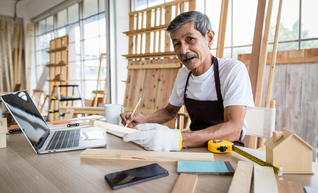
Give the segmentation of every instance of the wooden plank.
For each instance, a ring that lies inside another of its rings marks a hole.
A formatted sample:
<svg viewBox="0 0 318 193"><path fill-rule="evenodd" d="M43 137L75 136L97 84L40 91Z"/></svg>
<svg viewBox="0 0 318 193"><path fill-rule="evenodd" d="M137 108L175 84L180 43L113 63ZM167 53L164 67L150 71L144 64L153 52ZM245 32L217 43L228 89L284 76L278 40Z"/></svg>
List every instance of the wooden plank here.
<svg viewBox="0 0 318 193"><path fill-rule="evenodd" d="M141 108L137 108L136 111L136 113L140 113L146 115L147 114L151 114L155 112L157 110L153 109L149 109ZM134 107L125 107L125 111L133 111L134 109Z"/></svg>
<svg viewBox="0 0 318 193"><path fill-rule="evenodd" d="M2 70L2 54L0 53L0 80L3 80L2 73L3 75ZM0 92L3 92L4 91L3 86L3 81L1 81L0 84ZM0 47L0 51L1 51L1 45Z"/></svg>
<svg viewBox="0 0 318 193"><path fill-rule="evenodd" d="M198 177L198 175L194 174L189 174L181 173L172 191L172 193L194 193L194 192L196 185Z"/></svg>
<svg viewBox="0 0 318 193"><path fill-rule="evenodd" d="M175 162L183 160L187 161L213 161L214 159L213 153L208 153L186 152L168 152L146 151L130 150L100 149L87 149L81 153L81 158L104 159L127 160L134 161L132 160L145 161L168 162Z"/></svg>
<svg viewBox="0 0 318 193"><path fill-rule="evenodd" d="M219 33L217 34L225 34L226 32L227 19L228 11L229 0L222 0L221 11L220 16L219 29ZM223 58L224 53L225 35L219 35L218 38L217 49L216 53L216 57L221 58Z"/></svg>
<svg viewBox="0 0 318 193"><path fill-rule="evenodd" d="M264 72L261 70L264 68L260 68L260 62L259 60L261 52L262 44L263 30L266 5L266 0L259 0L258 3L257 13L255 25L253 42L251 58L251 64L249 70L249 74L251 81L253 94L254 98L254 102L256 107L260 107L261 105L262 92L263 80L263 76L262 76Z"/></svg>
<svg viewBox="0 0 318 193"><path fill-rule="evenodd" d="M169 63L165 64L155 64L139 65L134 65L132 66L128 65L127 68L129 70L146 69L163 69L174 68L178 68L178 69L182 67L182 64L180 63Z"/></svg>
<svg viewBox="0 0 318 193"><path fill-rule="evenodd" d="M165 14L165 24L167 24L171 22L172 18L172 7L173 6L169 5L167 7L166 5ZM164 50L165 52L170 51L171 45L171 39L169 34L165 33L165 45Z"/></svg>
<svg viewBox="0 0 318 193"><path fill-rule="evenodd" d="M274 168L262 166L256 165L254 167L254 193L278 193L278 190L274 172L273 169Z"/></svg>
<svg viewBox="0 0 318 193"><path fill-rule="evenodd" d="M189 11L195 11L196 9L196 0L189 0Z"/></svg>
<svg viewBox="0 0 318 193"><path fill-rule="evenodd" d="M300 182L293 181L281 180L276 180L278 189L279 191L279 193L305 193L304 188Z"/></svg>
<svg viewBox="0 0 318 193"><path fill-rule="evenodd" d="M10 92L11 91L11 87L9 75L8 63L7 58L7 54L6 50L7 48L5 40L5 35L4 24L2 20L0 20L1 33L2 43L2 47L4 63L5 71L6 84L7 90L8 91ZM9 53L8 53L9 55L11 54ZM2 83L2 80L1 81Z"/></svg>
<svg viewBox="0 0 318 193"><path fill-rule="evenodd" d="M29 25L28 23L28 57L27 74L26 72L27 76L27 77L31 77L32 57L32 53L33 43L34 39L33 41L34 30L34 26L31 22ZM30 91L30 87L31 83L30 84L31 78L26 78L26 90L29 91Z"/></svg>
<svg viewBox="0 0 318 193"><path fill-rule="evenodd" d="M7 21L7 33L8 45L8 49L9 63L9 67L10 81L11 87L7 89L9 90L7 91L13 91L14 87L13 80L13 74L12 53L11 40L10 23L11 22Z"/></svg>
<svg viewBox="0 0 318 193"><path fill-rule="evenodd" d="M158 86L159 72L161 70L157 69L147 69L146 72L145 79L144 77L145 83L143 88L144 90L143 94L142 98L143 98L142 102L140 106L142 108L151 109L155 109L155 102L157 98L156 98L158 91ZM148 60L148 64L149 63L153 61ZM148 65L149 64L145 65L148 66Z"/></svg>
<svg viewBox="0 0 318 193"><path fill-rule="evenodd" d="M239 161L232 180L228 193L238 193L236 192L245 193L250 193L252 179L253 169L254 164L250 162Z"/></svg>
<svg viewBox="0 0 318 193"><path fill-rule="evenodd" d="M277 49L278 40L279 32L280 21L282 8L282 4L283 0L280 0L278 13L276 25L275 34L273 49L272 54L271 64L269 77L268 82L267 92L266 96L265 107L268 107L271 99L272 87L273 86L274 72L276 63Z"/></svg>
<svg viewBox="0 0 318 193"><path fill-rule="evenodd" d="M14 45L15 43L14 52L14 61L13 66L14 76L14 80L13 85L17 84L16 83L17 75L18 71L17 73L18 59L18 39L19 27L17 23L15 25L15 30Z"/></svg>
<svg viewBox="0 0 318 193"><path fill-rule="evenodd" d="M22 73L23 69L22 62L23 62L22 60L23 44L23 40L24 28L22 23L20 26L19 46L19 50L18 48L19 52L18 57L17 74L17 79L16 84L21 84L22 80Z"/></svg>
<svg viewBox="0 0 318 193"><path fill-rule="evenodd" d="M127 134L127 133L131 133L140 132L140 130L128 128L120 125L117 125L109 123L102 121L91 120L89 124L93 126L104 128L108 130L119 132Z"/></svg>

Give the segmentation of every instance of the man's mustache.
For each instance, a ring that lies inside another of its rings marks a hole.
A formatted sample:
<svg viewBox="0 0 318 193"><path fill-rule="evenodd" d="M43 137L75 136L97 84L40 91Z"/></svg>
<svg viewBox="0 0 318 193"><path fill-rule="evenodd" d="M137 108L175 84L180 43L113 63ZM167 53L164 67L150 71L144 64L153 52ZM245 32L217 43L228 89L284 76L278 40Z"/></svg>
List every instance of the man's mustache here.
<svg viewBox="0 0 318 193"><path fill-rule="evenodd" d="M182 55L181 57L182 61L183 61L193 58L197 58L197 55L195 54L188 54L186 55Z"/></svg>

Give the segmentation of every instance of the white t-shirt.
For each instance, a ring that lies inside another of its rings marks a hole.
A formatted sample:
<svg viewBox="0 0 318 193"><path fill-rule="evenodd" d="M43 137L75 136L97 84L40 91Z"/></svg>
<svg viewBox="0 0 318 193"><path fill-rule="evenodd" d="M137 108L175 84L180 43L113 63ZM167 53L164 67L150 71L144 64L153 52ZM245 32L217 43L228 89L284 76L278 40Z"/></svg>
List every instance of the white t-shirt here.
<svg viewBox="0 0 318 193"><path fill-rule="evenodd" d="M250 80L246 66L241 62L237 60L225 58L217 58L219 67L219 72L221 93L223 101L224 108L228 106L238 105L245 106L248 108L254 107L253 97L251 85ZM191 73L188 84L186 93L188 98L201 101L205 100L209 101L213 101L217 100L217 96L215 84L213 64L205 73L199 76L195 76ZM171 94L169 99L169 103L175 106L180 106L184 105L184 91L187 78L190 71L186 67L182 67L178 72L174 87ZM243 136L245 135L247 127L246 123L244 121L243 130Z"/></svg>

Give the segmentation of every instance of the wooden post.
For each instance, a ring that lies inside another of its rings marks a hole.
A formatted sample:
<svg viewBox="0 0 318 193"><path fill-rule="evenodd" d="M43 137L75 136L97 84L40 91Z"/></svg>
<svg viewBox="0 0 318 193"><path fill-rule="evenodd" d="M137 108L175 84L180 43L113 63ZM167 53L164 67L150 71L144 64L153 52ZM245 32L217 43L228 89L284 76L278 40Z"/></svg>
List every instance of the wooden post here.
<svg viewBox="0 0 318 193"><path fill-rule="evenodd" d="M266 107L268 108L270 104L271 95L274 75L275 67L276 63L277 49L278 40L280 23L282 7L283 0L280 0L278 13L276 25L274 42L272 54L271 61L269 77L267 91L265 106Z"/></svg>
<svg viewBox="0 0 318 193"><path fill-rule="evenodd" d="M8 67L7 56L6 50L7 48L5 41L4 26L3 22L4 21L0 20L1 34L3 51L4 61L5 73L6 81L7 91L10 91L11 89L9 75Z"/></svg>
<svg viewBox="0 0 318 193"><path fill-rule="evenodd" d="M17 78L18 74L17 76L18 59L18 39L19 27L17 23L15 25L15 32L14 43L15 41L14 46L15 44L14 49L14 58L13 67L14 75L14 79L12 84L15 85L16 83Z"/></svg>
<svg viewBox="0 0 318 193"><path fill-rule="evenodd" d="M28 65L26 75L27 75L26 80L26 90L30 92L30 81L31 77L32 57L32 46L33 40L34 26L31 22L29 25L28 23Z"/></svg>
<svg viewBox="0 0 318 193"><path fill-rule="evenodd" d="M7 21L7 31L8 45L8 49L9 63L9 67L10 79L10 83L11 87L7 89L9 90L7 91L13 91L14 87L13 80L13 71L12 56L11 38L10 27L10 23L11 22Z"/></svg>
<svg viewBox="0 0 318 193"><path fill-rule="evenodd" d="M220 17L218 39L217 48L216 57L221 58L223 57L224 53L225 36L227 21L228 10L229 0L222 0L221 10ZM225 35L220 35L223 34Z"/></svg>
<svg viewBox="0 0 318 193"><path fill-rule="evenodd" d="M0 52L0 81L1 80L3 79L2 74L2 56ZM1 81L0 84L0 92L3 92L3 82ZM1 45L0 47L0 51L1 51Z"/></svg>
<svg viewBox="0 0 318 193"><path fill-rule="evenodd" d="M256 18L254 34L252 50L250 66L249 71L254 99L254 102L256 107L260 107L261 105L262 93L263 86L264 72L264 67L260 67L260 57L261 53L263 32L266 4L266 0L259 0L258 2L258 6Z"/></svg>
<svg viewBox="0 0 318 193"><path fill-rule="evenodd" d="M262 49L262 45L263 31L265 14L266 4L266 0L259 0L258 5L255 25L253 42L252 51L249 70L249 74L253 93L254 101L256 107L260 107L261 105L262 94L264 75L264 71L265 67L264 66L260 66L260 60ZM257 137L253 136L249 136L249 140L252 148L256 149L257 141Z"/></svg>
<svg viewBox="0 0 318 193"><path fill-rule="evenodd" d="M18 60L17 75L17 80L16 84L21 84L22 76L22 69L23 71L22 64L22 55L23 47L22 49L23 43L23 35L24 29L23 24L21 24L20 29L19 45L19 53Z"/></svg>

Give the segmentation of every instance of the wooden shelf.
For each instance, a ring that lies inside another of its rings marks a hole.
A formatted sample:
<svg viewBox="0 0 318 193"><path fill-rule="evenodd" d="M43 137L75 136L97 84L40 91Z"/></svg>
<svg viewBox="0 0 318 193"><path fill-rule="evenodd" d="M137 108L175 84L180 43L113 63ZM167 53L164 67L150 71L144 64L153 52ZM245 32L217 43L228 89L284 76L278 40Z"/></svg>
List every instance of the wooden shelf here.
<svg viewBox="0 0 318 193"><path fill-rule="evenodd" d="M68 46L61 46L61 47L47 51L47 53L51 53L64 50L68 49Z"/></svg>
<svg viewBox="0 0 318 193"><path fill-rule="evenodd" d="M165 52L158 52L152 53L138 54L134 54L122 55L128 59L141 58L150 58L167 57L175 57L176 55L174 51L169 51Z"/></svg>
<svg viewBox="0 0 318 193"><path fill-rule="evenodd" d="M45 81L52 82L68 82L65 80L47 80Z"/></svg>
<svg viewBox="0 0 318 193"><path fill-rule="evenodd" d="M47 64L46 67L50 67L48 68L55 67L60 67L67 66L67 64Z"/></svg>

